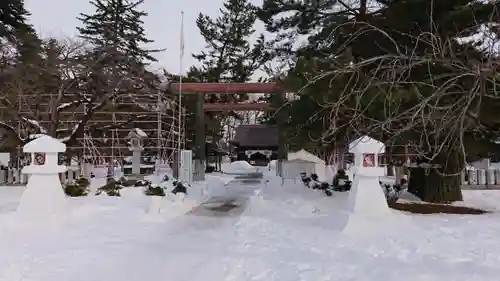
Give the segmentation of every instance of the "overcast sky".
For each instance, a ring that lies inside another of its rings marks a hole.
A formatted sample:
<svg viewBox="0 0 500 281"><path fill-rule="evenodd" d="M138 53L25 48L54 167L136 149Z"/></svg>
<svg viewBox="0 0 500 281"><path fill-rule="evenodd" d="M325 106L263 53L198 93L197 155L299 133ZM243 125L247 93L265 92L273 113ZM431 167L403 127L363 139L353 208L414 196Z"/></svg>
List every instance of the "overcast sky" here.
<svg viewBox="0 0 500 281"><path fill-rule="evenodd" d="M184 69L195 63L189 54L200 51L204 46L204 42L197 29L195 21L200 12L213 16L217 16L219 10L222 6L222 0L146 0L141 8L149 14L144 20L148 37L156 42L150 47L161 49L167 48L165 52L155 55L159 60L157 68L166 68L171 72L178 73L180 68L179 58L180 50L180 33L181 11L184 11L185 56L184 61ZM27 9L32 13L31 22L43 38L50 37L62 38L75 37L77 33L76 28L81 23L75 18L81 13L92 13L92 7L87 0L25 0ZM263 0L251 0L256 4L260 4Z"/></svg>

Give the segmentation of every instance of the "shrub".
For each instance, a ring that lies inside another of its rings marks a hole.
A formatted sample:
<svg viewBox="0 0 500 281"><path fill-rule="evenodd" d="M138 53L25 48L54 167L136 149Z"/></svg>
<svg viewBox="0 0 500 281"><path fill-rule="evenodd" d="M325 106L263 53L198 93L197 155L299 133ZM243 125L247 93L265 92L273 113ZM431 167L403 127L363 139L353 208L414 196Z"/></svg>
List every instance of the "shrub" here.
<svg viewBox="0 0 500 281"><path fill-rule="evenodd" d="M90 181L84 177L80 177L73 182L65 185L63 188L66 195L70 197L76 197L87 196L89 192Z"/></svg>
<svg viewBox="0 0 500 281"><path fill-rule="evenodd" d="M107 194L109 196L121 196L120 191L123 187L118 181L112 180L105 185L99 188L98 189L95 194L96 195L100 195L103 193Z"/></svg>
<svg viewBox="0 0 500 281"><path fill-rule="evenodd" d="M147 180L139 180L132 186L139 187L146 187L151 185L151 182Z"/></svg>
<svg viewBox="0 0 500 281"><path fill-rule="evenodd" d="M124 187L130 187L135 186L135 185L137 182L137 180L132 179L128 179L124 177L121 177L118 181L117 183L123 186Z"/></svg>
<svg viewBox="0 0 500 281"><path fill-rule="evenodd" d="M186 186L179 181L174 181L176 182L173 182L174 189L172 191L173 194L182 193L187 194L187 190Z"/></svg>
<svg viewBox="0 0 500 281"><path fill-rule="evenodd" d="M162 196L162 197L166 196L165 190L160 186L150 184L150 185L147 186L144 191L145 195L150 196Z"/></svg>

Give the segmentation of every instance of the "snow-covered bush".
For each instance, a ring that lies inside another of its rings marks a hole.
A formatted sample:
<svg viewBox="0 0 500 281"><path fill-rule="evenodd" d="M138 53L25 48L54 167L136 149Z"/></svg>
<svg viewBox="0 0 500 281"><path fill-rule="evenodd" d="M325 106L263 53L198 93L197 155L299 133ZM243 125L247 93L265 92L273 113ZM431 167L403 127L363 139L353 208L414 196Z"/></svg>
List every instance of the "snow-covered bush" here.
<svg viewBox="0 0 500 281"><path fill-rule="evenodd" d="M101 195L104 193L109 196L121 196L120 191L124 186L120 184L120 182L113 180L112 180L103 186L98 188L95 194L96 195Z"/></svg>
<svg viewBox="0 0 500 281"><path fill-rule="evenodd" d="M70 197L76 197L87 196L89 192L90 181L84 177L80 177L73 182L65 185L63 188L66 195Z"/></svg>
<svg viewBox="0 0 500 281"><path fill-rule="evenodd" d="M182 193L187 194L187 187L182 182L178 181L174 181L173 184L174 187L172 191L173 194Z"/></svg>
<svg viewBox="0 0 500 281"><path fill-rule="evenodd" d="M385 195L388 202L396 202L399 198L402 193L405 189L402 185L396 184L390 184L379 182L381 185L383 189Z"/></svg>
<svg viewBox="0 0 500 281"><path fill-rule="evenodd" d="M144 191L145 195L150 196L166 196L165 190L161 186L150 184L144 189Z"/></svg>
<svg viewBox="0 0 500 281"><path fill-rule="evenodd" d="M136 187L147 187L152 185L151 181L145 180L138 180L138 182L137 180L133 186Z"/></svg>
<svg viewBox="0 0 500 281"><path fill-rule="evenodd" d="M116 182L119 184L124 187L131 187L136 185L137 181L136 179L128 179L124 177L122 177Z"/></svg>

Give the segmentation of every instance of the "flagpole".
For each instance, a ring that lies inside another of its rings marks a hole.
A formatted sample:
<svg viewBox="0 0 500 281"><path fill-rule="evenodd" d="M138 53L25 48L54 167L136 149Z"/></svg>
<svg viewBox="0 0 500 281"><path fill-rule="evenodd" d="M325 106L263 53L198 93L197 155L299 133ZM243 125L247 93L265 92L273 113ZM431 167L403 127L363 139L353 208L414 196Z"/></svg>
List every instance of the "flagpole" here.
<svg viewBox="0 0 500 281"><path fill-rule="evenodd" d="M181 143L182 121L182 89L183 75L184 71L183 68L184 46L184 11L181 11L181 15L180 36L180 47L179 70L179 78L178 101L178 149L177 153L178 169L178 178L179 178L181 167Z"/></svg>

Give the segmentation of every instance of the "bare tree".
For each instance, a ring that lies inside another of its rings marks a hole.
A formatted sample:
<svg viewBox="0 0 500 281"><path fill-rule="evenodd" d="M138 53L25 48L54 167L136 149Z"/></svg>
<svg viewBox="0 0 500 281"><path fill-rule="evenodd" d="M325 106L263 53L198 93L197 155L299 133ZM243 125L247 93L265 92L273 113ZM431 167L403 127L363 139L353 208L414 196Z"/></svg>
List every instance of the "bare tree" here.
<svg viewBox="0 0 500 281"><path fill-rule="evenodd" d="M29 65L17 65L5 67L0 75L4 85L3 90L5 94L0 97L2 109L5 113L0 124L3 135L9 140L8 144L11 149L28 141L40 133L47 134L60 139L70 145L76 145L86 130L105 130L112 128L108 125L91 124L90 121L96 118L95 114L100 111L115 110L110 104L119 98L130 98L133 102L133 94L143 91L149 87L150 78L141 69L126 74L103 70L102 62L108 59L109 54L104 54L96 59L90 60L85 57L90 48L85 42L72 40L58 41L52 39L45 42L43 46L43 53L39 54L38 58ZM122 126L134 119L141 117L131 114L128 119L117 123L114 127Z"/></svg>

